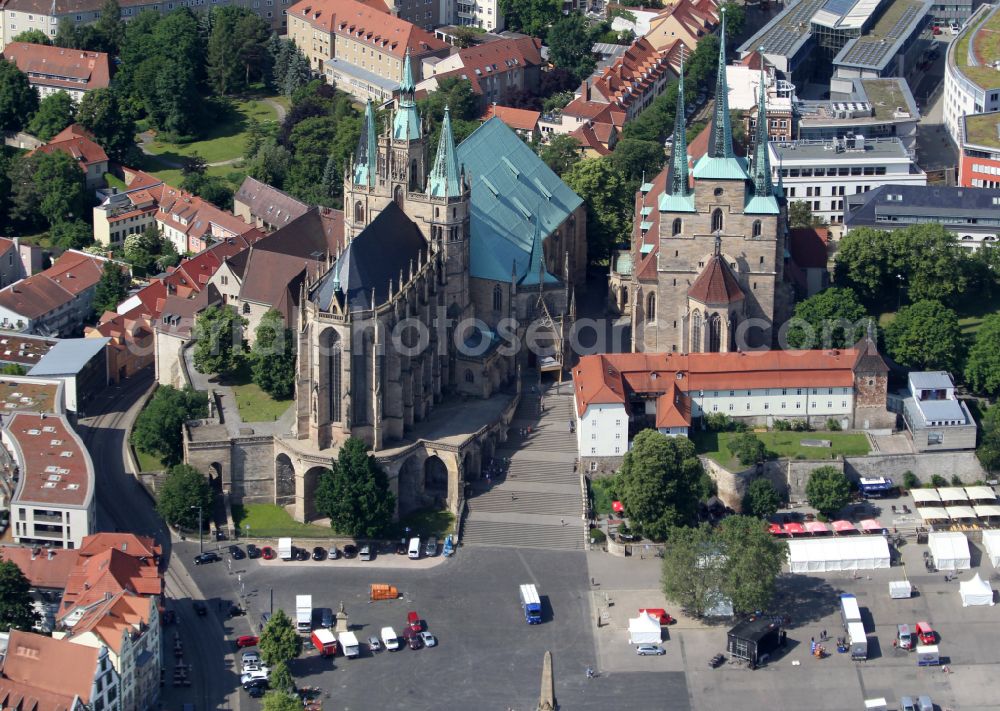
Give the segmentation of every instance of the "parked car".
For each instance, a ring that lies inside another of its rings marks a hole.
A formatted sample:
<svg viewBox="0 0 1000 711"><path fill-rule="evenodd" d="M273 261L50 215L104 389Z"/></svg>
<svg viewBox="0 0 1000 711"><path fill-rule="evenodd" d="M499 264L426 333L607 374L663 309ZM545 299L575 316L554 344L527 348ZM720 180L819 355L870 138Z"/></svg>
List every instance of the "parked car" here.
<svg viewBox="0 0 1000 711"><path fill-rule="evenodd" d="M368 643L370 651L374 654L380 652L382 649L382 645L377 636L370 636L368 639Z"/></svg>
<svg viewBox="0 0 1000 711"><path fill-rule="evenodd" d="M194 561L195 565L199 565L221 561L221 557L216 553L211 551L209 552L205 552L195 556Z"/></svg>
<svg viewBox="0 0 1000 711"><path fill-rule="evenodd" d="M397 555L407 555L408 549L408 539L404 538L400 542L396 544L395 551Z"/></svg>
<svg viewBox="0 0 1000 711"><path fill-rule="evenodd" d="M244 635L237 638L236 643L236 648L252 647L257 645L260 639L256 636L250 635Z"/></svg>
<svg viewBox="0 0 1000 711"><path fill-rule="evenodd" d="M237 604L234 603L229 606L229 616L232 617L242 616L246 615L246 609Z"/></svg>
<svg viewBox="0 0 1000 711"><path fill-rule="evenodd" d="M259 666L261 661L258 650L248 650L243 652L241 659L241 671L253 666Z"/></svg>
<svg viewBox="0 0 1000 711"><path fill-rule="evenodd" d="M636 654L640 656L658 656L666 654L664 647L657 645L641 645L636 648Z"/></svg>
<svg viewBox="0 0 1000 711"><path fill-rule="evenodd" d="M934 711L934 706L933 702L929 696L925 695L918 696L917 705L919 711Z"/></svg>
<svg viewBox="0 0 1000 711"><path fill-rule="evenodd" d="M266 546L261 549L261 555L264 560L271 560L276 559L277 555L273 548Z"/></svg>
<svg viewBox="0 0 1000 711"><path fill-rule="evenodd" d="M375 553L374 548L371 544L365 544L361 546L359 556L361 561L371 561L375 557Z"/></svg>
<svg viewBox="0 0 1000 711"><path fill-rule="evenodd" d="M358 551L357 546L350 544L344 546L343 551L344 558L351 559L357 557Z"/></svg>
<svg viewBox="0 0 1000 711"><path fill-rule="evenodd" d="M438 555L438 540L436 536L430 536L427 541L425 547L425 555L428 557L432 557Z"/></svg>
<svg viewBox="0 0 1000 711"><path fill-rule="evenodd" d="M268 679L268 671L263 668L253 668L245 671L241 676L241 683L245 689L248 689L250 685L258 684L262 682L266 683Z"/></svg>
<svg viewBox="0 0 1000 711"><path fill-rule="evenodd" d="M333 627L334 622L332 608L319 608L320 627L329 629L329 628Z"/></svg>
<svg viewBox="0 0 1000 711"><path fill-rule="evenodd" d="M410 649L415 650L420 649L423 645L423 644L420 638L420 634L411 627L406 627L403 631L402 637L409 647Z"/></svg>
<svg viewBox="0 0 1000 711"><path fill-rule="evenodd" d="M340 558L341 554L340 550L338 549L336 545L332 545L328 551L328 559L332 560L336 560Z"/></svg>
<svg viewBox="0 0 1000 711"><path fill-rule="evenodd" d="M262 698L266 693L268 689L268 681L265 679L259 679L248 682L244 687L247 692L249 697L254 698Z"/></svg>
<svg viewBox="0 0 1000 711"><path fill-rule="evenodd" d="M261 557L261 549L253 544L247 544L247 554L248 558L253 559L257 559Z"/></svg>
<svg viewBox="0 0 1000 711"><path fill-rule="evenodd" d="M433 634L428 631L423 631L419 635L424 645L428 647L433 647L437 646L437 641Z"/></svg>
<svg viewBox="0 0 1000 711"><path fill-rule="evenodd" d="M295 559L299 561L305 561L309 560L310 556L309 551L303 548L297 548L295 551Z"/></svg>
<svg viewBox="0 0 1000 711"><path fill-rule="evenodd" d="M415 632L420 632L423 628L420 616L416 611L409 611L407 615L407 627Z"/></svg>
<svg viewBox="0 0 1000 711"><path fill-rule="evenodd" d="M932 645L936 643L937 639L936 633L928 622L924 621L918 621L915 626L914 631L922 645Z"/></svg>
<svg viewBox="0 0 1000 711"><path fill-rule="evenodd" d="M193 606L198 616L207 616L207 607L203 601L194 601Z"/></svg>
<svg viewBox="0 0 1000 711"><path fill-rule="evenodd" d="M941 35L942 31L940 27L936 25L932 27L932 34L936 36Z"/></svg>
<svg viewBox="0 0 1000 711"><path fill-rule="evenodd" d="M320 546L313 547L312 556L313 561L320 561L325 560L327 554L326 549Z"/></svg>
<svg viewBox="0 0 1000 711"><path fill-rule="evenodd" d="M229 546L228 550L230 555L233 560L242 560L247 557L243 550L237 545L234 544Z"/></svg>

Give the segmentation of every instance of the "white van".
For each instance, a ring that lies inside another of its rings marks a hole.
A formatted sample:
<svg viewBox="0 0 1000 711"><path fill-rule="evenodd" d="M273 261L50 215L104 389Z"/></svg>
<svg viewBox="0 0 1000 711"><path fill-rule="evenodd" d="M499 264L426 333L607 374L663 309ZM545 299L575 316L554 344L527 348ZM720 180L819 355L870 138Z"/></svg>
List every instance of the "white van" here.
<svg viewBox="0 0 1000 711"><path fill-rule="evenodd" d="M383 627L381 633L382 643L388 651L397 651L400 647L399 640L392 627Z"/></svg>
<svg viewBox="0 0 1000 711"><path fill-rule="evenodd" d="M420 558L420 537L414 537L410 539L408 550L408 557L415 560Z"/></svg>

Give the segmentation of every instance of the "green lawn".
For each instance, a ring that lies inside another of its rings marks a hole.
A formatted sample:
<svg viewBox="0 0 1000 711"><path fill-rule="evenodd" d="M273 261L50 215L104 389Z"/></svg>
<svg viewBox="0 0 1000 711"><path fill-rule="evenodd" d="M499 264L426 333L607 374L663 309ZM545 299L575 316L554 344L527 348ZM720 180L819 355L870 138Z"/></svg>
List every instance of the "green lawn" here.
<svg viewBox="0 0 1000 711"><path fill-rule="evenodd" d="M153 455L147 454L133 447L141 472L163 471L167 468L160 459Z"/></svg>
<svg viewBox="0 0 1000 711"><path fill-rule="evenodd" d="M394 525L395 537L404 535L406 526L410 528L411 534L415 533L423 537L432 535L442 538L446 535L455 533L455 517L450 511L434 509L424 509L410 513Z"/></svg>
<svg viewBox="0 0 1000 711"><path fill-rule="evenodd" d="M143 162L142 169L158 178L173 187L179 187L183 179L182 170L168 167L158 161L155 157L143 156ZM213 177L219 177L225 179L234 190L238 189L246 175L244 171L237 169L232 165L208 166L205 175Z"/></svg>
<svg viewBox="0 0 1000 711"><path fill-rule="evenodd" d="M122 191L126 190L126 186L124 182L112 173L105 173L104 177L106 184L110 187L115 187Z"/></svg>
<svg viewBox="0 0 1000 711"><path fill-rule="evenodd" d="M817 432L786 432L772 431L764 433L755 433L766 445L768 451L779 457L800 458L814 460L832 458L839 456L857 456L869 454L868 438L863 434L821 431ZM699 453L705 454L728 469L735 470L744 468L731 454L726 443L737 433L727 432L695 432L693 438ZM815 447L804 447L799 443L803 439L831 440L831 448Z"/></svg>
<svg viewBox="0 0 1000 711"><path fill-rule="evenodd" d="M591 480L591 490L592 506L595 511L600 514L610 514L612 510L612 498L608 490L611 478L601 478Z"/></svg>
<svg viewBox="0 0 1000 711"><path fill-rule="evenodd" d="M1000 313L1000 294L995 294L989 299L981 299L971 300L957 311L960 317L959 324L963 334L974 337L986 316L996 313Z"/></svg>
<svg viewBox="0 0 1000 711"><path fill-rule="evenodd" d="M254 383L253 384L249 367L245 367L232 375L220 380L221 384L231 387L237 400L237 404L241 418L245 422L268 422L277 420L292 404L292 400L276 400Z"/></svg>
<svg viewBox="0 0 1000 711"><path fill-rule="evenodd" d="M333 534L330 527L299 523L282 507L272 504L233 504L232 509L233 520L243 537L247 535L246 525L250 526L249 537L273 538L283 536L295 536L321 538L331 538Z"/></svg>
<svg viewBox="0 0 1000 711"><path fill-rule="evenodd" d="M151 153L164 156L174 161L179 161L186 157L198 154L208 163L212 163L240 158L245 148L246 128L248 122L252 117L261 123L277 122L277 114L274 108L258 99L234 100L232 108L216 119L203 139L189 143L181 144L155 140L146 147Z"/></svg>

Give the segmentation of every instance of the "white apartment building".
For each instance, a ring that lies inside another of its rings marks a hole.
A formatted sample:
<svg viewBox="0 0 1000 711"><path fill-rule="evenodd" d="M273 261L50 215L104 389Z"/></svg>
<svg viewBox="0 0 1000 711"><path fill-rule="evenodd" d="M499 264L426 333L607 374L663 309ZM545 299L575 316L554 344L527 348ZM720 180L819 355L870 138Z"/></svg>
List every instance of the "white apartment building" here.
<svg viewBox="0 0 1000 711"><path fill-rule="evenodd" d="M992 40L1000 31L1000 5L983 4L972 16L961 32L949 46L946 58L944 77L943 115L946 128L957 145L963 145L962 129L964 116L1000 110L1000 73L997 69L1000 57L989 55ZM989 57L995 66L983 66L978 64L977 55Z"/></svg>
<svg viewBox="0 0 1000 711"><path fill-rule="evenodd" d="M468 26L477 27L489 31L499 32L505 30L505 20L500 8L500 0L456 0L453 6L453 24L460 26Z"/></svg>
<svg viewBox="0 0 1000 711"><path fill-rule="evenodd" d="M908 185L927 185L927 176L915 163L898 137L870 139L861 136L849 136L845 139L774 142L770 143L770 157L774 181L782 186L789 202L803 201L809 204L813 215L833 224L843 223L846 197L865 192L885 184Z"/></svg>

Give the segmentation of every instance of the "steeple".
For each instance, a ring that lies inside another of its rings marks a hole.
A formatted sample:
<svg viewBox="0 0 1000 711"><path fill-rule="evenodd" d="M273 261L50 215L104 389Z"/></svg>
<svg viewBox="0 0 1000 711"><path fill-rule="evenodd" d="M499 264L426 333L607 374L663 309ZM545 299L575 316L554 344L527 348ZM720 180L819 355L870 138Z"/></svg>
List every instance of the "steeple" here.
<svg viewBox="0 0 1000 711"><path fill-rule="evenodd" d="M666 212L695 212L694 200L689 181L688 153L686 137L684 94L684 58L682 49L676 109L674 125L671 161L669 166L665 193L661 195L659 209Z"/></svg>
<svg viewBox="0 0 1000 711"><path fill-rule="evenodd" d="M462 195L462 187L459 175L456 150L452 133L449 109L446 105L436 156L429 176L428 193L435 197L455 197Z"/></svg>
<svg viewBox="0 0 1000 711"><path fill-rule="evenodd" d="M753 193L745 207L745 212L756 214L777 214L779 210L775 196L775 191L771 176L768 143L769 139L768 124L766 109L766 75L764 69L763 47L759 48L761 65L759 94L757 109L754 154L751 168L753 185Z"/></svg>
<svg viewBox="0 0 1000 711"><path fill-rule="evenodd" d="M365 117L354 161L354 185L374 186L376 174L377 148L376 143L376 133L373 104L368 99L365 109Z"/></svg>
<svg viewBox="0 0 1000 711"><path fill-rule="evenodd" d="M726 76L725 10L723 6L720 34L714 113L712 119L708 150L695 167L694 178L745 180L749 177L746 172L745 160L735 156L733 145L728 100L728 86Z"/></svg>
<svg viewBox="0 0 1000 711"><path fill-rule="evenodd" d="M421 136L421 128L419 115L416 108L415 97L415 89L409 49L406 50L399 92L398 108L393 121L393 138L397 140L419 140Z"/></svg>

